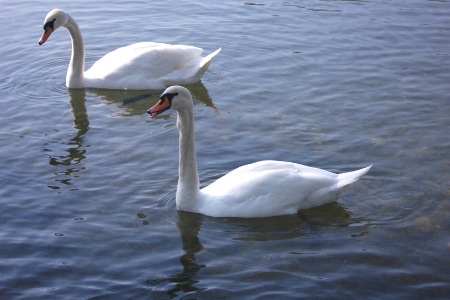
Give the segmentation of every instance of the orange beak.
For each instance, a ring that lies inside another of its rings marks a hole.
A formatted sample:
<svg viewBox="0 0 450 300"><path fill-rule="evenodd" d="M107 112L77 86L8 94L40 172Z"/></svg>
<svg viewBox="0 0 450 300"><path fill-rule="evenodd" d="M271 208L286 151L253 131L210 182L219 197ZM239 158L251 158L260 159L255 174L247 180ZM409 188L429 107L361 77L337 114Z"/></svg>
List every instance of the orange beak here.
<svg viewBox="0 0 450 300"><path fill-rule="evenodd" d="M50 27L46 27L44 30L44 31L38 43L40 44L38 45L41 45L45 43L45 42L49 37L53 31L54 30Z"/></svg>
<svg viewBox="0 0 450 300"><path fill-rule="evenodd" d="M167 97L166 95L165 97L160 99L156 104L149 109L148 109L147 113L151 116L149 117L153 117L161 113L170 108L171 104L171 103Z"/></svg>

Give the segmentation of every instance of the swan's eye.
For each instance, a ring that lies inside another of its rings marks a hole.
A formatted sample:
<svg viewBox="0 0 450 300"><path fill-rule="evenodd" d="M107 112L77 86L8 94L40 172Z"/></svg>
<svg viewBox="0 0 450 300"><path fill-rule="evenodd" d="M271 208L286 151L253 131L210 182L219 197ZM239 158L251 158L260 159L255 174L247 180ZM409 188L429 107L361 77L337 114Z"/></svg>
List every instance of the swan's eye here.
<svg viewBox="0 0 450 300"><path fill-rule="evenodd" d="M161 94L160 103L158 104L162 104L166 98L167 99L169 100L167 101L171 102L174 97L178 95L178 93L167 93L162 95Z"/></svg>
<svg viewBox="0 0 450 300"><path fill-rule="evenodd" d="M46 23L44 25L43 29L46 30L47 30L47 27L50 27L53 31L54 29L54 23L56 20L56 18L53 19L53 20Z"/></svg>

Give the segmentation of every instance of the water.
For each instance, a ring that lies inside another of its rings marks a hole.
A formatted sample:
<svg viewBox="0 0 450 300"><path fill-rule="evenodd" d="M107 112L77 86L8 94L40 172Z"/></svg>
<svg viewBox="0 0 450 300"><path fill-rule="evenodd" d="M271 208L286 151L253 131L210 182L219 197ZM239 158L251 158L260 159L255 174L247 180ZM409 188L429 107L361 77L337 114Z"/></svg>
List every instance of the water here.
<svg viewBox="0 0 450 300"><path fill-rule="evenodd" d="M449 128L450 36L448 24L449 1L274 1L268 2L154 1L150 4L144 1L37 1L21 0L2 2L2 44L0 48L0 168L1 196L0 299L333 299L443 299L449 296ZM177 179L178 139L174 113L150 120L144 111L154 103L161 91L66 90L65 74L70 54L70 39L66 30L58 29L42 47L37 44L45 14L55 6L69 11L79 23L85 39L87 67L110 50L138 41L152 41L189 44L204 48L207 53L223 47L201 82L188 86L195 96L196 137L200 178L202 187L239 165L263 159L289 160L341 173L374 164L369 174L345 191L336 202L300 212L302 216L288 216L260 219L213 218L176 211L174 198ZM147 93L150 97L124 106L121 100Z"/></svg>

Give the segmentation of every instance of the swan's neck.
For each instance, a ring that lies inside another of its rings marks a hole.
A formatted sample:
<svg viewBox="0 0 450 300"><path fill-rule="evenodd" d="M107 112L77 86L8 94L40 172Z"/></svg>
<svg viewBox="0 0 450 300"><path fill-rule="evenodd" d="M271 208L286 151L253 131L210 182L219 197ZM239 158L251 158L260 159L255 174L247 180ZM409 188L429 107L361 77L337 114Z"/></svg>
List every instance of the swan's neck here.
<svg viewBox="0 0 450 300"><path fill-rule="evenodd" d="M71 36L72 42L72 53L70 62L66 78L66 83L67 87L72 88L79 88L83 87L83 82L85 63L85 55L84 44L81 32L79 26L71 16L69 16L69 19L65 26L68 30Z"/></svg>
<svg viewBox="0 0 450 300"><path fill-rule="evenodd" d="M177 208L184 211L197 212L199 197L199 180L197 168L195 145L193 110L191 107L178 111L178 116L177 125L180 134L179 141L179 178L176 197Z"/></svg>

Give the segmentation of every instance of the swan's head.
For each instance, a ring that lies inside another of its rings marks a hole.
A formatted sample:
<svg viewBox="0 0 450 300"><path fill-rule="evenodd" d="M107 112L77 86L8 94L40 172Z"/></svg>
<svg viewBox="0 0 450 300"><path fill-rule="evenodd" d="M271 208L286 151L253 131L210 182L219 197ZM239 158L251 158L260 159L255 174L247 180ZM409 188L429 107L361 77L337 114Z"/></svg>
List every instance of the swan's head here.
<svg viewBox="0 0 450 300"><path fill-rule="evenodd" d="M68 21L69 17L68 13L60 9L54 9L48 13L44 21L44 25L43 27L44 31L39 41L39 45L42 45L46 41L53 31L60 27L65 25Z"/></svg>
<svg viewBox="0 0 450 300"><path fill-rule="evenodd" d="M192 97L188 89L181 86L171 86L164 91L160 97L159 101L146 112L152 117L158 115L171 108L177 110L181 110L188 107L192 107L193 103L192 101Z"/></svg>

